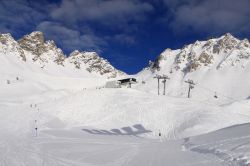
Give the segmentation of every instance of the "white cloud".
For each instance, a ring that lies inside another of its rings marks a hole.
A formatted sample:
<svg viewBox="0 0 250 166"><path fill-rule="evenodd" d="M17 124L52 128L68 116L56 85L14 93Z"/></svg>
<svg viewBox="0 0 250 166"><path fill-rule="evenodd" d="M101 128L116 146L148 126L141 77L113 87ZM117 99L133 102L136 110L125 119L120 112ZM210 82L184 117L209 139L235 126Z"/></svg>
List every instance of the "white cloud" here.
<svg viewBox="0 0 250 166"><path fill-rule="evenodd" d="M84 34L82 35L79 31L68 28L58 23L50 22L46 21L41 23L37 26L37 30L44 32L46 36L49 36L49 38L54 40L62 46L64 46L65 50L70 51L77 49L91 50L94 51L101 52L101 47L106 46L107 43L105 41L98 37L93 34Z"/></svg>
<svg viewBox="0 0 250 166"><path fill-rule="evenodd" d="M74 23L78 22L87 21L101 23L105 25L109 25L118 26L119 23L125 25L132 21L141 21L145 19L145 14L154 10L153 6L148 3L143 3L136 0L111 0L107 1L91 0L63 0L59 8L55 9L51 13L52 18L69 23Z"/></svg>
<svg viewBox="0 0 250 166"><path fill-rule="evenodd" d="M46 11L52 10L53 6L53 5L46 3L45 0L42 0L38 2L37 1L21 0L1 0L0 3L0 23L1 21L0 28L1 32L4 33L9 32L15 35L19 35L24 33L26 30L36 26L37 23L42 21L43 19L47 18L47 14ZM42 9L41 6L42 6L44 7ZM39 6L40 8L38 9Z"/></svg>
<svg viewBox="0 0 250 166"><path fill-rule="evenodd" d="M233 32L236 33L250 33L250 0L211 0L207 1L203 0L197 1L199 0L181 0L177 1L169 0L165 0L166 4L171 12L172 16L172 20L170 24L173 30L179 32L184 31L182 32L186 32L189 30L196 32L217 33Z"/></svg>
<svg viewBox="0 0 250 166"><path fill-rule="evenodd" d="M88 50L94 50L100 52L108 45L107 41L117 41L123 44L131 44L135 43L135 38L128 34L130 34L138 30L138 24L139 24L147 19L146 15L154 10L150 3L142 2L138 0L107 0L103 1L97 0L64 0L54 3L47 0L32 1L28 0L0 0L0 32L5 33L9 32L16 37L20 37L35 30L43 31L48 39L54 39L58 45L68 52L75 49ZM114 33L119 35L113 36Z"/></svg>

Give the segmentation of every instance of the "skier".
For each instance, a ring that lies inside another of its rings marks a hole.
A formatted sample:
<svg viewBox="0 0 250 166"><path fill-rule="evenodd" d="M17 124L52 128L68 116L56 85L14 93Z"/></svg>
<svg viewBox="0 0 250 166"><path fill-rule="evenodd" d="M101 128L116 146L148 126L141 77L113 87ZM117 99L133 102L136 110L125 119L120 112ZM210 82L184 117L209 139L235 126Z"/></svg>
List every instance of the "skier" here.
<svg viewBox="0 0 250 166"><path fill-rule="evenodd" d="M216 91L214 97L214 98L218 98Z"/></svg>
<svg viewBox="0 0 250 166"><path fill-rule="evenodd" d="M38 129L37 124L37 120L35 120L35 137L37 137L37 131Z"/></svg>
<svg viewBox="0 0 250 166"><path fill-rule="evenodd" d="M37 132L38 128L36 126L35 131L35 135L37 138Z"/></svg>

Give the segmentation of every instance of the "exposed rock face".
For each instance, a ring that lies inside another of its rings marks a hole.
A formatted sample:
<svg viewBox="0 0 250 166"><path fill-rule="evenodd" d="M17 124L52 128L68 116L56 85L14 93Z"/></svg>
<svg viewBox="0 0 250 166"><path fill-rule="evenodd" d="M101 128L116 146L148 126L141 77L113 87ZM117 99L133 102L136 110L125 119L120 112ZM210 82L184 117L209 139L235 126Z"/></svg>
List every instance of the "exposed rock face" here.
<svg viewBox="0 0 250 166"><path fill-rule="evenodd" d="M198 69L204 67L208 67L216 66L217 69L221 68L226 65L234 66L240 64L242 68L246 62L238 63L245 59L250 60L250 45L248 39L239 40L228 33L223 36L219 38L214 39L210 39L207 41L197 41L193 44L187 45L182 48L183 49L177 50L172 50L174 51L169 50L165 51L149 66L150 70L157 71L155 70L160 70L162 64L167 62L169 56L174 57L174 62L172 63L171 72L173 67L176 71L180 70L184 72L184 73L196 71Z"/></svg>
<svg viewBox="0 0 250 166"><path fill-rule="evenodd" d="M83 66L87 71L92 72L96 72L101 74L102 75L108 75L109 78L113 78L118 76L120 75L124 75L126 74L114 68L107 60L100 57L97 53L93 52L83 52L75 51L71 53L68 59L70 63L74 64L76 68L81 69Z"/></svg>
<svg viewBox="0 0 250 166"><path fill-rule="evenodd" d="M227 33L223 38L222 36L222 40L221 38L217 43L219 46L219 50L223 50L226 54L227 53L233 49L236 48L237 44L238 44L238 40L231 35L232 34Z"/></svg>
<svg viewBox="0 0 250 166"><path fill-rule="evenodd" d="M35 31L28 35L25 35L22 39L18 40L19 46L20 44L21 48L28 52L29 52L34 55L33 60L35 61L39 60L43 62L48 62L48 58L52 60L56 63L60 65L63 65L63 62L65 58L65 56L62 51L61 49L57 48L56 43L55 45L54 41L45 41L45 39L43 33L38 31ZM53 54L48 57L47 56L46 58L47 54Z"/></svg>
<svg viewBox="0 0 250 166"><path fill-rule="evenodd" d="M32 34L26 35L22 38L19 40L18 41L18 42L21 47L22 48L27 51L29 51L38 56L39 56L44 52L45 48L44 43L45 45L44 36L42 32L37 32L37 31L35 32L30 33Z"/></svg>
<svg viewBox="0 0 250 166"><path fill-rule="evenodd" d="M202 52L199 57L198 60L201 64L202 64L202 63L206 66L212 63L213 58L214 57L205 52Z"/></svg>
<svg viewBox="0 0 250 166"><path fill-rule="evenodd" d="M5 54L8 52L12 52L10 53L16 54L24 61L26 61L26 57L23 50L22 49L18 43L12 38L11 34L0 34L0 52L3 52Z"/></svg>

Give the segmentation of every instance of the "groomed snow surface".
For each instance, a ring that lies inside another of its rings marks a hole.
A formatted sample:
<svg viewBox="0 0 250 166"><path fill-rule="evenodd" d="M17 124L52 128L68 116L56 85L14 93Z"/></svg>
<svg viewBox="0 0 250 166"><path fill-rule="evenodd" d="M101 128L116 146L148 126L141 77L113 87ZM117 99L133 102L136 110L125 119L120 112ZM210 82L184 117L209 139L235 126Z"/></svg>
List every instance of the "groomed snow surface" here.
<svg viewBox="0 0 250 166"><path fill-rule="evenodd" d="M85 88L89 83L79 77L77 86L72 87L56 81L62 77L36 76L32 75L21 78L8 84L2 81L0 103L1 126L0 131L0 162L2 166L48 166L77 165L81 166L104 165L134 165L138 166L145 165L157 166L168 165L246 165L250 164L250 124L250 103L248 99L220 105L215 102L202 102L198 100L176 97L161 96L131 88L111 89L100 88L103 82L92 82L91 86ZM52 82L60 88L47 85L45 89L45 80ZM74 78L64 78L69 82L75 82Z"/></svg>

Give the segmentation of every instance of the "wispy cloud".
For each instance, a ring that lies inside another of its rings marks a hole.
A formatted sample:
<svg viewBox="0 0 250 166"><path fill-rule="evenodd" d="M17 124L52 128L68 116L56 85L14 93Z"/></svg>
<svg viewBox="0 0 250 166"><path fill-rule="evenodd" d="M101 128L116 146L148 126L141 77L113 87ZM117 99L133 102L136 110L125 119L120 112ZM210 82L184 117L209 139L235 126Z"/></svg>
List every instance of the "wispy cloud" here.
<svg viewBox="0 0 250 166"><path fill-rule="evenodd" d="M234 33L250 33L250 0L211 0L207 1L203 0L165 0L165 3L169 9L168 18L170 14L172 18L171 23L168 23L174 31L179 32L177 33L183 32L187 32L210 33L210 34L217 33L233 32Z"/></svg>
<svg viewBox="0 0 250 166"><path fill-rule="evenodd" d="M93 34L82 34L78 31L73 29L68 28L64 26L59 23L44 21L46 22L41 22L37 27L37 29L45 33L45 35L57 41L61 46L65 46L66 51L70 51L75 50L80 48L87 51L92 51L101 52L101 47L107 45L106 41L105 41L99 37L98 37Z"/></svg>
<svg viewBox="0 0 250 166"><path fill-rule="evenodd" d="M25 29L29 29L30 27L35 26L36 23L47 17L43 10L36 10L36 9L33 5L33 4L26 0L1 0L0 3L0 22L1 20L0 28L1 32L10 32L13 34L17 34L25 30ZM49 8L50 5L46 6L45 5L45 9L49 9L50 7Z"/></svg>
<svg viewBox="0 0 250 166"><path fill-rule="evenodd" d="M121 27L118 25L126 25L134 21L142 21L146 19L146 14L155 10L151 4L145 2L141 2L137 0L110 0L106 1L94 0L70 0L72 1L67 0L63 0L60 6L56 9L51 12L52 18L65 22L69 24L71 23L84 22L93 22L109 26L111 25L114 27Z"/></svg>
<svg viewBox="0 0 250 166"><path fill-rule="evenodd" d="M9 32L16 36L20 36L35 30L43 31L47 38L54 40L67 52L72 51L75 49L86 50L93 50L100 52L106 48L110 40L112 40L121 44L131 44L135 43L135 37L132 37L130 33L138 30L138 24L148 19L147 18L147 14L153 12L154 8L150 3L142 2L138 0L109 0L105 1L95 0L63 0L52 3L48 0L31 1L29 0L0 0L0 32L3 33ZM112 33L102 33L103 28L106 31L112 31Z"/></svg>

